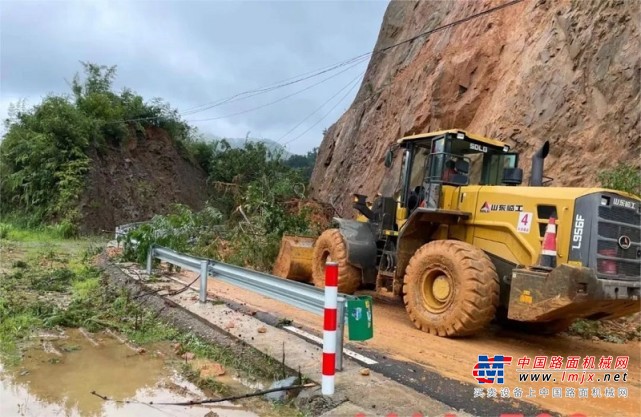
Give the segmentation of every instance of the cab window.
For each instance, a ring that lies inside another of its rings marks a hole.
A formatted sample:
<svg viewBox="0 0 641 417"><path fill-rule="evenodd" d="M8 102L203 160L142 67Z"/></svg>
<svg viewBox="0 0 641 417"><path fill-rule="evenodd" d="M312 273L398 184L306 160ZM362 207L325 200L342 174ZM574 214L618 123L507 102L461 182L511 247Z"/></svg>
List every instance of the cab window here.
<svg viewBox="0 0 641 417"><path fill-rule="evenodd" d="M416 188L422 186L424 181L425 175L430 154L429 148L421 146L417 146L414 156L410 174L410 191L416 191Z"/></svg>
<svg viewBox="0 0 641 417"><path fill-rule="evenodd" d="M517 164L517 154L496 153L486 155L485 168L485 174L481 184L488 185L498 185L502 183L503 177L503 172L505 168L515 168Z"/></svg>

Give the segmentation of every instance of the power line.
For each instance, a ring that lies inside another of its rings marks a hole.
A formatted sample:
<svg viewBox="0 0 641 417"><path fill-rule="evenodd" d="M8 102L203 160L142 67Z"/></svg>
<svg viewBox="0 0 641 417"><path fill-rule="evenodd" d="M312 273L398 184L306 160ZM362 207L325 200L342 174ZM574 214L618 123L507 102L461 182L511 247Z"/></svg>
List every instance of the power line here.
<svg viewBox="0 0 641 417"><path fill-rule="evenodd" d="M297 95L314 87L324 83L331 79L336 77L341 74L351 69L365 61L361 60L354 64L334 74L304 88L296 91L292 93L275 100L262 105L241 111L225 115L202 119L197 119L187 120L185 121L192 122L200 122L216 120L222 119L250 112L270 106L277 103L285 100L293 96Z"/></svg>
<svg viewBox="0 0 641 417"><path fill-rule="evenodd" d="M514 0L503 4L438 27L421 33L392 45L368 52L367 52L332 65L323 69L302 74L299 76L284 80L272 86L246 91L214 103L210 106L205 105L197 106L194 109L205 107L195 112L203 111L235 100L235 98L248 94L267 92L293 84L312 78L341 67L357 60L363 59L371 55L387 52L389 50L433 33L444 30L497 11L519 3L525 0ZM194 110L187 109L184 114L195 114L189 112Z"/></svg>
<svg viewBox="0 0 641 417"><path fill-rule="evenodd" d="M233 101L236 98L248 94L259 94L290 85L321 75L325 73L341 67L357 60L361 60L371 55L387 52L389 50L433 33L444 30L497 11L510 6L520 3L525 0L514 0L506 3L466 17L458 20L421 33L392 45L368 52L345 60L321 70L305 73L300 76L284 80L272 86L243 92L217 102L200 110L195 111L198 112ZM189 109L184 112L187 114L192 114ZM198 108L203 107L203 105L195 107ZM304 77L302 75L312 74Z"/></svg>
<svg viewBox="0 0 641 417"><path fill-rule="evenodd" d="M313 78L332 71L355 62L359 63L365 60L365 58L386 52L392 49L405 44L410 43L420 38L461 24L469 21L517 4L525 0L513 0L506 3L446 24L430 30L425 31L403 41L365 53L356 56L318 70L309 72L287 79L281 81L272 85L235 94L227 98L211 103L207 103L190 108L179 114L181 116L192 115L225 104L235 101L244 99L272 91ZM224 116L198 120L190 120L193 122L206 121L229 117L260 109L283 100L304 91L309 90L307 88L300 91L270 103L240 112L235 113ZM152 116L111 122L109 123L115 123L141 121L161 118L165 116Z"/></svg>
<svg viewBox="0 0 641 417"><path fill-rule="evenodd" d="M318 112L337 96L354 82L363 76L365 72L362 72L355 77L355 78L351 80L321 105L309 114L297 124L294 126L282 136L276 140L276 143L279 143L286 137L300 126L311 117Z"/></svg>
<svg viewBox="0 0 641 417"><path fill-rule="evenodd" d="M388 50L413 41L427 35L453 27L466 22L486 15L516 4L520 3L525 0L514 0L503 4L458 20L421 33L392 45L372 51L371 55L374 56L375 54L387 52ZM283 147L301 137L321 122L326 117L344 100L354 87L353 85L349 92L338 101L332 109L320 119L306 130L299 135L289 141L284 143ZM288 134L302 123L301 122L280 138L277 142L288 135ZM385 88L394 83L392 82L386 84ZM315 114L320 108L311 113ZM326 102L320 107L322 108L327 102ZM311 116L306 117L303 122ZM330 100L336 96L334 95Z"/></svg>
<svg viewBox="0 0 641 417"><path fill-rule="evenodd" d="M522 2L525 0L514 0L486 10L466 17L455 21L421 33L410 38L380 49L372 51L372 55L388 51L388 50L413 41L424 36L450 28L466 22L514 5Z"/></svg>
<svg viewBox="0 0 641 417"><path fill-rule="evenodd" d="M245 91L217 101L203 104L189 108L177 114L181 116L188 116L226 104L233 102L243 100L261 94L301 82L334 70L354 62L358 61L358 63L362 62L368 54L363 54L320 69L304 73L297 76L291 77L274 84L256 89ZM142 121L158 119L165 116L150 116L107 122L110 123L121 123Z"/></svg>
<svg viewBox="0 0 641 417"><path fill-rule="evenodd" d="M316 122L303 132L297 136L290 140L284 143L283 146L285 146L293 142L298 139L304 135L316 126L323 120L332 113L332 112L351 92L358 84L358 78L353 84L351 88L347 91L331 109Z"/></svg>
<svg viewBox="0 0 641 417"><path fill-rule="evenodd" d="M260 94L301 82L334 70L354 62L357 61L361 62L367 56L360 55L319 70L312 71L293 77L281 81L272 85L235 94L229 97L212 103L200 105L185 110L182 114L185 115L191 115L203 111L231 102L245 99Z"/></svg>

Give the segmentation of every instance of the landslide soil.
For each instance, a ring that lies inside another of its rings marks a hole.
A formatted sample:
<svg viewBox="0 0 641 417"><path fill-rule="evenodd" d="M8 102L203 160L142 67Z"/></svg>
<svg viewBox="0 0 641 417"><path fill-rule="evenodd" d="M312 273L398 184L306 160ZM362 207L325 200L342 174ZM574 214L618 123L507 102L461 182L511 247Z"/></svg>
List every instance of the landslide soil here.
<svg viewBox="0 0 641 417"><path fill-rule="evenodd" d="M641 342L618 344L586 340L562 334L554 336L535 336L494 327L475 337L458 339L441 338L417 330L411 323L403 306L375 301L374 314L374 337L370 341L355 344L375 350L395 359L417 364L447 377L473 384L472 369L481 353L510 355L517 359L524 356L595 356L597 360L602 356L629 356L628 383L590 384L583 386L590 388L597 386L603 390L607 386L628 387L629 399L615 398L559 399L538 397L524 400L546 409L566 415L579 412L592 416L637 416L641 414ZM251 309L268 312L321 332L323 327L322 318L245 290L209 278L208 289L211 295L238 302ZM579 384L561 383L519 383L517 373L507 371L505 386L512 388L538 388L569 387L579 388ZM192 281L195 276L185 272L178 276L186 283ZM474 395L470 388L470 398Z"/></svg>
<svg viewBox="0 0 641 417"><path fill-rule="evenodd" d="M641 165L641 108L639 104L641 80L641 38L639 34L641 3L637 1L599 0L574 1L526 0L518 4L414 40L372 56L360 89L352 105L326 133L320 147L311 182L314 197L333 204L344 214L351 213L351 193L392 195L398 184L401 159L397 153L392 170L383 166L384 154L402 136L436 130L458 128L505 141L521 154L520 164L528 173L531 156L546 139L551 141L551 150L546 162L545 174L554 178L553 186L595 186L597 172L623 162L636 166ZM391 1L385 14L375 49L391 46L427 31L506 3L502 0L485 1Z"/></svg>
<svg viewBox="0 0 641 417"><path fill-rule="evenodd" d="M90 154L92 161L85 192L81 199L80 210L82 217L81 226L85 232L113 231L116 226L132 222L147 220L157 214L166 214L172 205L178 203L184 204L194 209L201 209L208 198L205 173L193 162L187 159L166 131L159 128L151 127L145 129L143 134L130 133L129 138L120 146L110 146L100 151L94 149Z"/></svg>

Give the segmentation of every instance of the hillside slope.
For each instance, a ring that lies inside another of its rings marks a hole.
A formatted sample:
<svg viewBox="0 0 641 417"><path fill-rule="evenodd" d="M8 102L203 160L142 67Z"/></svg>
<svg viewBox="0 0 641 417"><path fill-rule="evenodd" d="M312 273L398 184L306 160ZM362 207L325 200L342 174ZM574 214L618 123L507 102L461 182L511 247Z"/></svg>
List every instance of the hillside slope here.
<svg viewBox="0 0 641 417"><path fill-rule="evenodd" d="M313 196L336 205L346 216L350 212L350 194L356 191L373 197L376 192L391 194L397 183L401 157L396 159L392 170L383 168L384 155L390 144L404 135L450 128L460 128L503 140L522 153L521 160L527 182L530 156L546 138L553 145L546 163L546 174L554 178L554 186L587 186L596 184L596 173L622 160L639 166L641 150L639 93L641 73L639 28L641 3L630 1L565 1L527 0L519 4L414 41L373 56L360 89L351 107L327 132L320 147L312 179ZM375 48L379 49L506 2L502 1L428 1L418 2L392 1L388 7Z"/></svg>
<svg viewBox="0 0 641 417"><path fill-rule="evenodd" d="M144 138L136 138L134 134L121 146L108 148L104 153L90 152L91 168L87 176L85 191L81 199L80 212L82 217L81 228L85 231L112 231L116 225L150 219L154 214L166 214L174 203L183 203L195 209L201 209L207 199L206 174L194 163L186 159L179 151L167 132L161 128L147 127Z"/></svg>

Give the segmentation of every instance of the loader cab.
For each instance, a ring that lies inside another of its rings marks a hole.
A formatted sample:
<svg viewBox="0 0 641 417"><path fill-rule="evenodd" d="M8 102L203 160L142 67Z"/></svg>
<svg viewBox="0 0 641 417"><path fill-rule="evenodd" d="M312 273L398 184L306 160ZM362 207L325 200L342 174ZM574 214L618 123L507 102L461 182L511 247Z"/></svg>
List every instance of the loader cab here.
<svg viewBox="0 0 641 417"><path fill-rule="evenodd" d="M463 131L453 130L403 138L399 142L403 152L401 201L401 205L410 213L418 207L438 209L442 187L458 187L468 185L519 185L522 180L522 172L518 167L518 154L511 152L509 146L495 140L468 134Z"/></svg>

